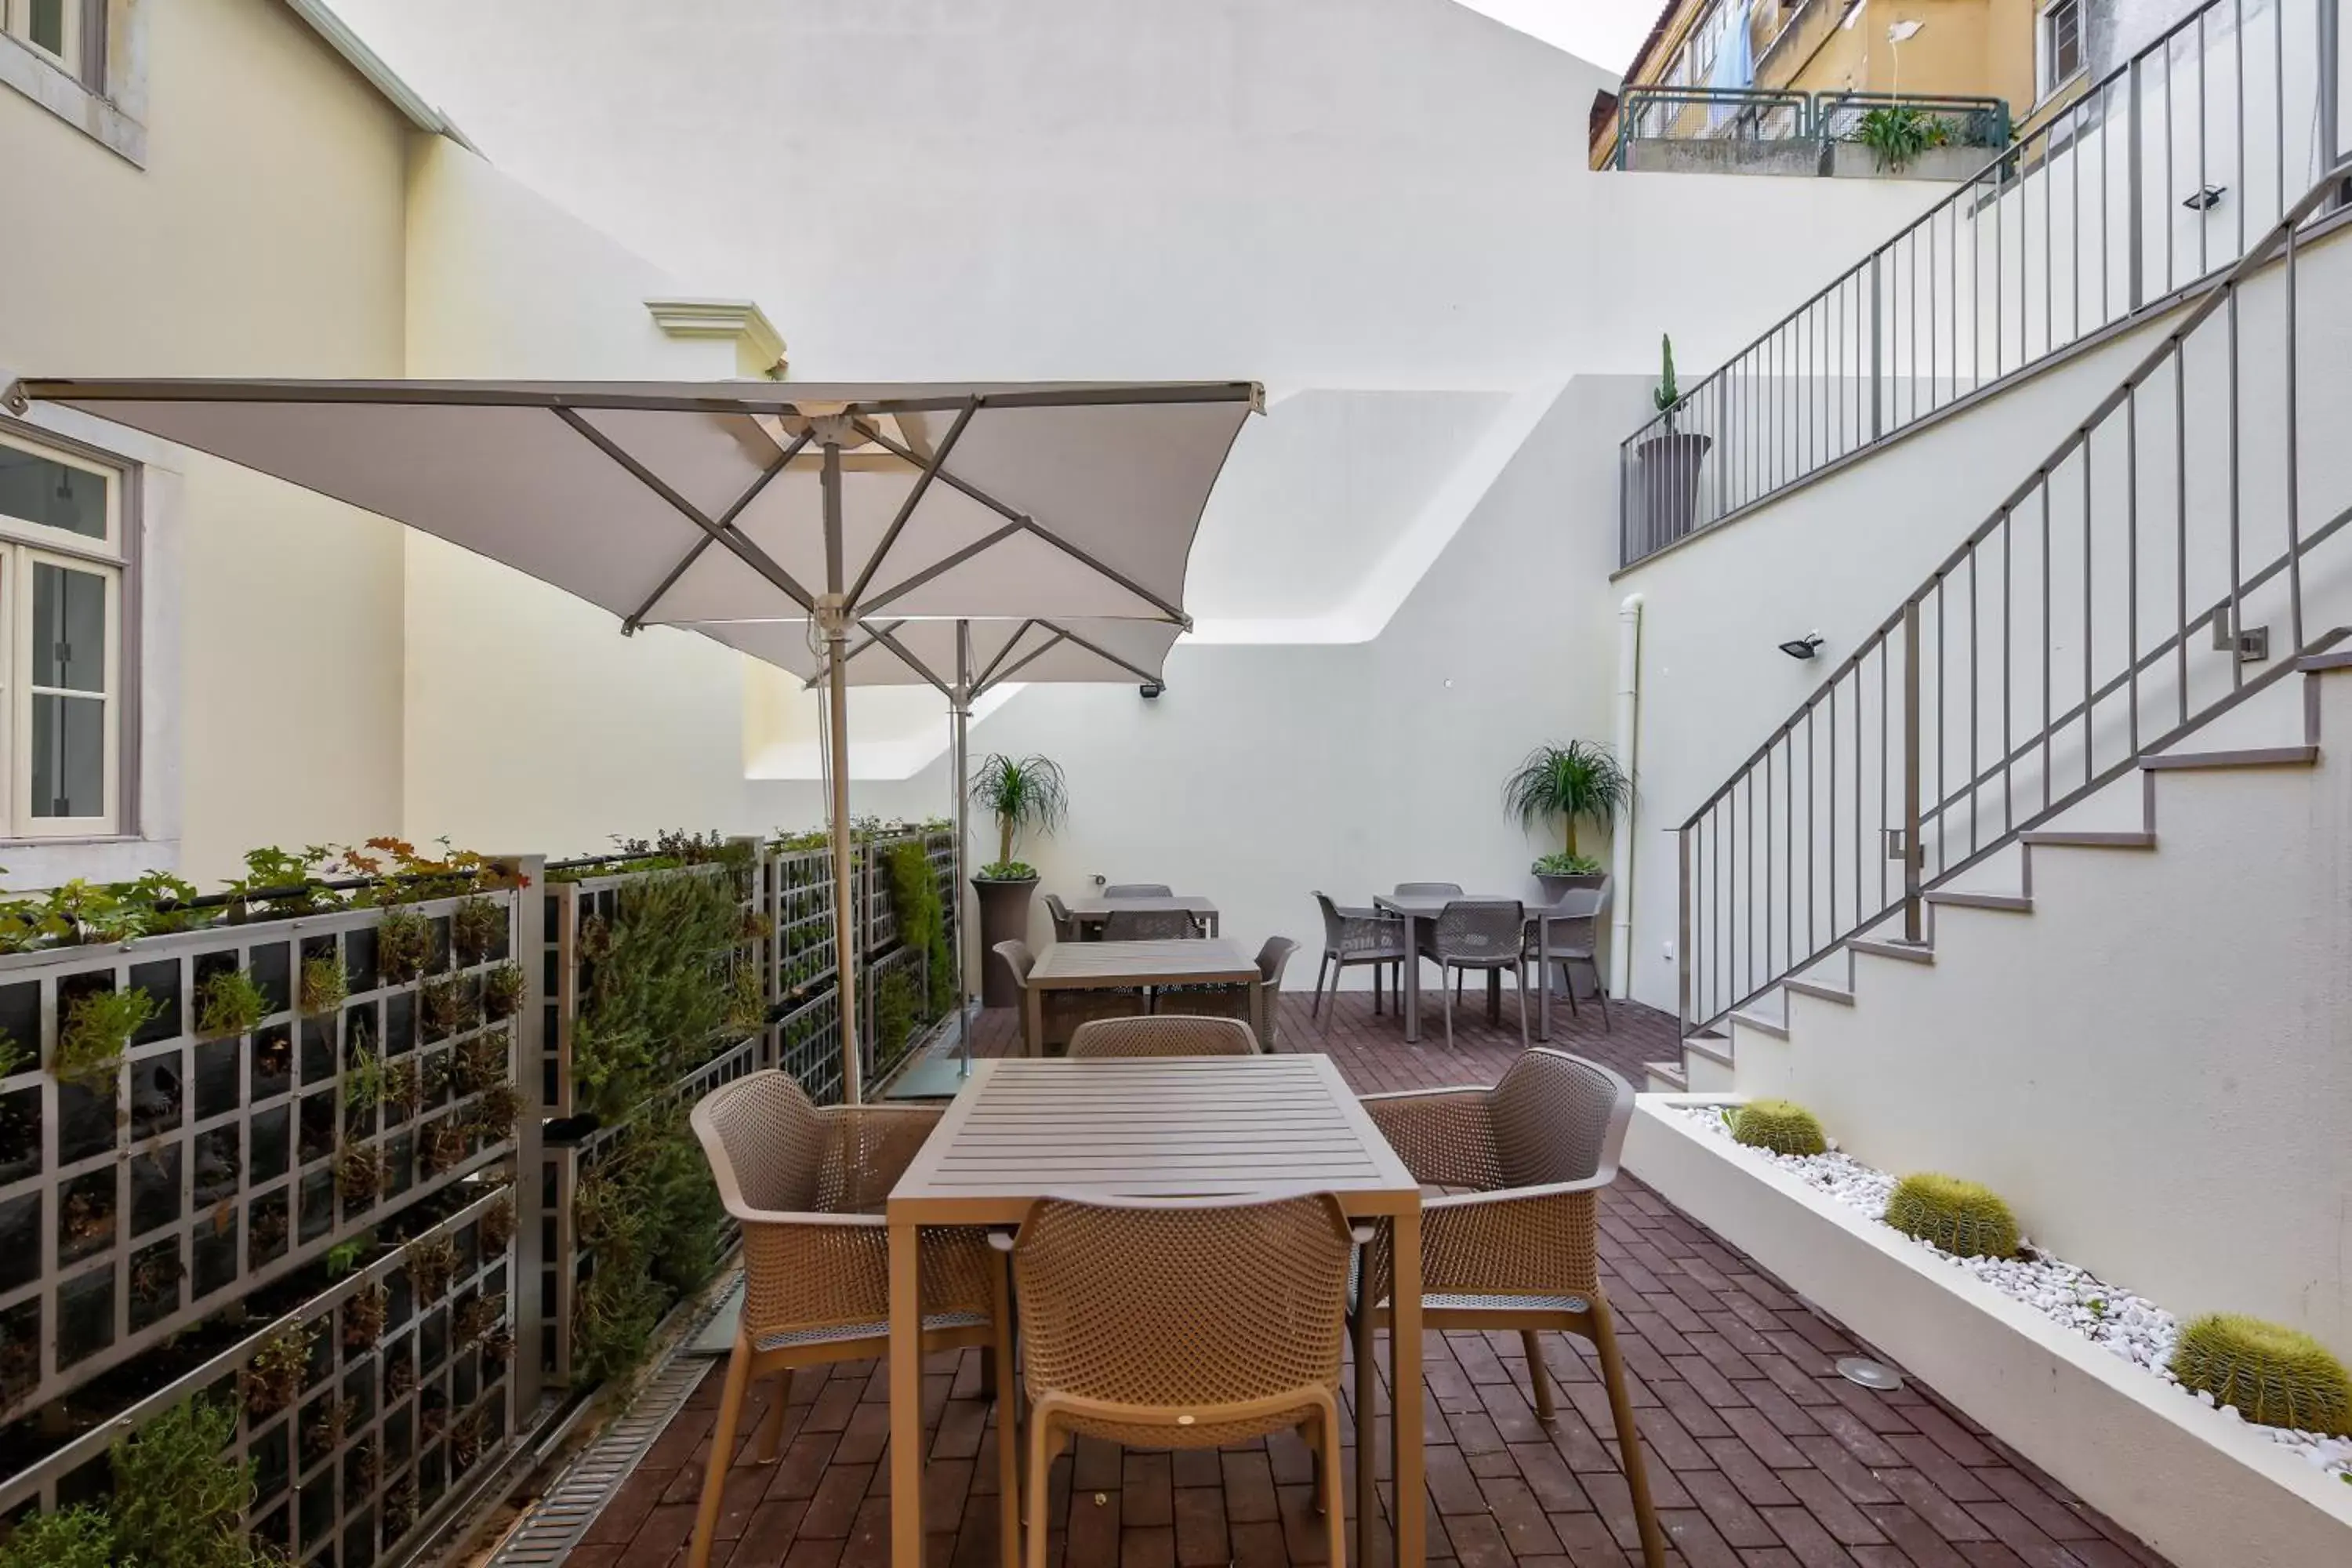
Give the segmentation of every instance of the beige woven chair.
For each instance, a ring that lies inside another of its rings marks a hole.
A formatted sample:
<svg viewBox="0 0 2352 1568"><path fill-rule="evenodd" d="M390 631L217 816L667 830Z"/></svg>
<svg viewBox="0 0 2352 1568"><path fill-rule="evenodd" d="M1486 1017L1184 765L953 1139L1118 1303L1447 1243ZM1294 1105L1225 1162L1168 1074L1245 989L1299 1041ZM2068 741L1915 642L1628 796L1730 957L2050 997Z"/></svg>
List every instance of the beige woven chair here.
<svg viewBox="0 0 2352 1568"><path fill-rule="evenodd" d="M1047 1199L1033 1207L1013 1247L1030 1430L1027 1445L1026 1568L1045 1568L1050 1467L1068 1437L1079 1435L1145 1448L1212 1448L1295 1427L1318 1453L1318 1503L1325 1511L1332 1568L1346 1563L1338 1401L1351 1236L1338 1201L1327 1194L1269 1201L1138 1200L1108 1205Z"/></svg>
<svg viewBox="0 0 2352 1568"><path fill-rule="evenodd" d="M1493 1089L1448 1089L1365 1097L1364 1108L1415 1178L1450 1194L1423 1200L1422 1265L1425 1329L1518 1330L1523 1338L1538 1418L1551 1420L1556 1405L1537 1335L1541 1329L1574 1333L1596 1346L1648 1568L1663 1568L1665 1548L1649 1493L1635 1420L1597 1263L1598 1191L1612 1183L1635 1100L1627 1083L1607 1068L1540 1046L1523 1053ZM1389 1323L1387 1242L1381 1238L1370 1252L1370 1301L1355 1314L1359 1400L1370 1398L1371 1333Z"/></svg>
<svg viewBox="0 0 2352 1568"><path fill-rule="evenodd" d="M1140 988L1112 988L1105 989L1047 989L1041 1001L1043 1040L1024 1043L1024 1047L1040 1056L1049 1055L1049 1047L1069 1041L1076 1029L1090 1020L1138 1016L1148 1011L1148 997ZM992 951L1010 970L1024 994L1036 959L1024 942L1010 940L995 944Z"/></svg>
<svg viewBox="0 0 2352 1568"><path fill-rule="evenodd" d="M814 1107L791 1076L766 1069L723 1087L698 1103L690 1116L727 1211L740 1228L745 1279L740 1321L730 1356L688 1558L689 1568L707 1568L745 1395L753 1378L782 1372L784 1379L757 1440L756 1459L764 1464L775 1459L794 1368L885 1356L888 1350L888 1271L884 1200L942 1114L938 1107ZM922 1233L923 1351L990 1344L1000 1369L1012 1350L1005 1268L981 1228L956 1227ZM999 1397L1000 1445L1015 1452L1014 1398ZM1018 1522L1008 1501L999 1517L1008 1557ZM1006 1462L1001 1481L1009 1498L1017 1488L1017 1471Z"/></svg>
<svg viewBox="0 0 2352 1568"><path fill-rule="evenodd" d="M1096 1058L1244 1056L1258 1054L1257 1044L1246 1022L1228 1016L1158 1016L1092 1021L1080 1025L1072 1035L1067 1053L1071 1058Z"/></svg>

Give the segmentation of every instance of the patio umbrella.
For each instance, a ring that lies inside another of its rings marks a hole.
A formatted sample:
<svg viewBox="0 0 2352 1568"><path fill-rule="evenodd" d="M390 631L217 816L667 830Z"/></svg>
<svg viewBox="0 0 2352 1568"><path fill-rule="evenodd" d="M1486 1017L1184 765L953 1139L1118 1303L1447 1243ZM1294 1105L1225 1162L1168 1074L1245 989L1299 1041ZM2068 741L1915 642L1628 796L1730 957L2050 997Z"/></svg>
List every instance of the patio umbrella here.
<svg viewBox="0 0 2352 1568"><path fill-rule="evenodd" d="M650 623L814 621L826 647L835 912L839 931L851 930L845 712L851 640L860 622L946 618L1140 618L1183 626L1184 570L1202 510L1243 420L1264 403L1255 383L788 384L25 379L7 389L5 404L21 414L36 398L71 407L275 476L422 530L566 590L619 616L624 634ZM853 965L841 964L845 1099L860 1099Z"/></svg>
<svg viewBox="0 0 2352 1568"><path fill-rule="evenodd" d="M954 884L960 900L963 887L969 789L966 731L972 703L988 691L1007 683L1129 683L1160 688L1167 653L1182 628L1171 622L1113 618L1026 617L1017 620L917 620L903 618L861 622L844 654L847 684L854 686L933 686L947 700L951 720L950 765L955 805ZM696 629L803 679L810 688L827 679L829 664L805 620L698 624ZM959 938L954 952L960 1078L969 1073L970 1038L964 1010L964 942Z"/></svg>

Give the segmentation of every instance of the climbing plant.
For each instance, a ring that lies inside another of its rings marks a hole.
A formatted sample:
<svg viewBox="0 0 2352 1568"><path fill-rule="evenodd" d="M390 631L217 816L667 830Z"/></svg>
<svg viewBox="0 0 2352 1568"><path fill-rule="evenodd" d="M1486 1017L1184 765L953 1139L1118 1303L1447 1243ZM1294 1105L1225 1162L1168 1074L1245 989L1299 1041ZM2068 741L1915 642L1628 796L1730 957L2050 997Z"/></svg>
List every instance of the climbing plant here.
<svg viewBox="0 0 2352 1568"><path fill-rule="evenodd" d="M584 944L596 952L573 1041L573 1073L583 1108L612 1121L704 1059L729 1020L733 996L726 959L742 926L736 880L730 876L693 871L646 878L621 889L612 923Z"/></svg>

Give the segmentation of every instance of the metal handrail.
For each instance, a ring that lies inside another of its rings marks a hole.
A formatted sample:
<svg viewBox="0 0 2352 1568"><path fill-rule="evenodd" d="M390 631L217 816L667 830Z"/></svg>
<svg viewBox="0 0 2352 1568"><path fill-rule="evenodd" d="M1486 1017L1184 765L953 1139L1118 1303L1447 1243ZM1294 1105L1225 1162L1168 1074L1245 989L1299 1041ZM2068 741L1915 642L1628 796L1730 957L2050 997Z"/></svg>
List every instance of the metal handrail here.
<svg viewBox="0 0 2352 1568"><path fill-rule="evenodd" d="M1729 119L1719 122L1710 118L1706 132L1695 136L1664 136L1664 140L1807 141L1813 138L1812 98L1804 91L1792 89L1690 88L1642 88L1626 91L1617 110L1618 133L1611 159L1621 171L1624 166L1629 141L1651 139L1637 134L1644 111L1664 110L1676 118L1692 110L1729 110ZM1767 126L1775 128L1775 135L1764 135Z"/></svg>
<svg viewBox="0 0 2352 1568"><path fill-rule="evenodd" d="M2168 304L2230 266L2288 204L2291 157L2315 174L2338 150L2338 0L2279 0L2263 14L2247 14L2242 0L2206 0L2119 67L2081 91L1942 199L1749 342L1621 444L1621 563L1630 565L1752 508L2148 309Z"/></svg>
<svg viewBox="0 0 2352 1568"><path fill-rule="evenodd" d="M1852 140L1853 132L1834 128L1839 116L1851 111L1859 117L1879 109L1907 109L1932 118L1961 121L1962 140L1954 144L1965 147L2006 148L2012 135L2010 106L2006 99L1987 96L1921 95L1846 89L1817 91L1813 96L1811 126L1817 138L1823 140Z"/></svg>
<svg viewBox="0 0 2352 1568"><path fill-rule="evenodd" d="M2320 528L2302 527L2297 244L2304 225L2340 202L2352 174L2352 157L2336 163L2196 300L2176 326L1678 827L1680 1013L1686 1030L1709 1025L1899 911L1906 941L1923 936L1925 892L1985 859L2269 683L2339 634L2308 634L2302 566L2311 552L2352 524L2352 494L2337 499ZM2282 255L2280 328L2284 377L2278 552L2248 561L2241 292ZM2224 355L2221 394L2227 412L2189 419L2188 360L2192 343ZM2287 620L2285 654L2270 672L2247 677L2248 605ZM2190 667L2191 642L2210 626L2229 665L2228 679ZM2170 501L2168 538L2142 537L2143 489ZM2217 445L2225 499L2191 505L2192 480L2207 480ZM2021 628L2015 586L2021 572L2040 587L2028 629ZM1982 595L1998 553L1999 632L1988 633ZM1991 663L1999 662L1997 742L1985 760ZM2020 714L2019 664L2039 680L2039 707ZM2169 585L2170 616L2145 617L2150 589ZM2074 573L2080 600L2053 601L2053 579ZM2056 687L2059 654L2082 664ZM1878 860L1875 900L1864 866ZM2020 565L2020 540L2040 552Z"/></svg>

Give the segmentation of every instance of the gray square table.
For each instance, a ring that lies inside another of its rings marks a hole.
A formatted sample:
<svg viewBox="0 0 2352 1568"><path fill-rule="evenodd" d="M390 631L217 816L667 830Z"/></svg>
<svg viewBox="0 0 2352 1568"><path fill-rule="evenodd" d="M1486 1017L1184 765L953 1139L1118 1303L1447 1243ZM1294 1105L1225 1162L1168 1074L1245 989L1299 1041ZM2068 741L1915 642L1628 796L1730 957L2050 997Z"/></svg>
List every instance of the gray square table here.
<svg viewBox="0 0 2352 1568"><path fill-rule="evenodd" d="M1057 942L1038 957L1024 988L1024 1051L1033 1057L1043 1055L1043 993L1052 990L1136 988L1164 985L1225 984L1248 987L1249 1022L1256 1038L1265 1038L1262 1007L1262 975L1254 956L1243 952L1238 943L1223 938L1139 942Z"/></svg>
<svg viewBox="0 0 2352 1568"><path fill-rule="evenodd" d="M1419 982L1419 930L1423 923L1433 923L1448 903L1459 900L1507 900L1514 896L1467 892L1457 894L1377 895L1373 902L1378 910L1400 916L1404 921L1403 1012L1406 1042L1412 1043L1421 1039ZM1549 905L1523 901L1528 919L1538 922L1539 998L1538 1038L1549 1040L1549 922L1554 920L1586 917L1589 913L1580 899L1570 908L1566 900ZM1488 973L1489 1020L1499 1021L1500 972Z"/></svg>

